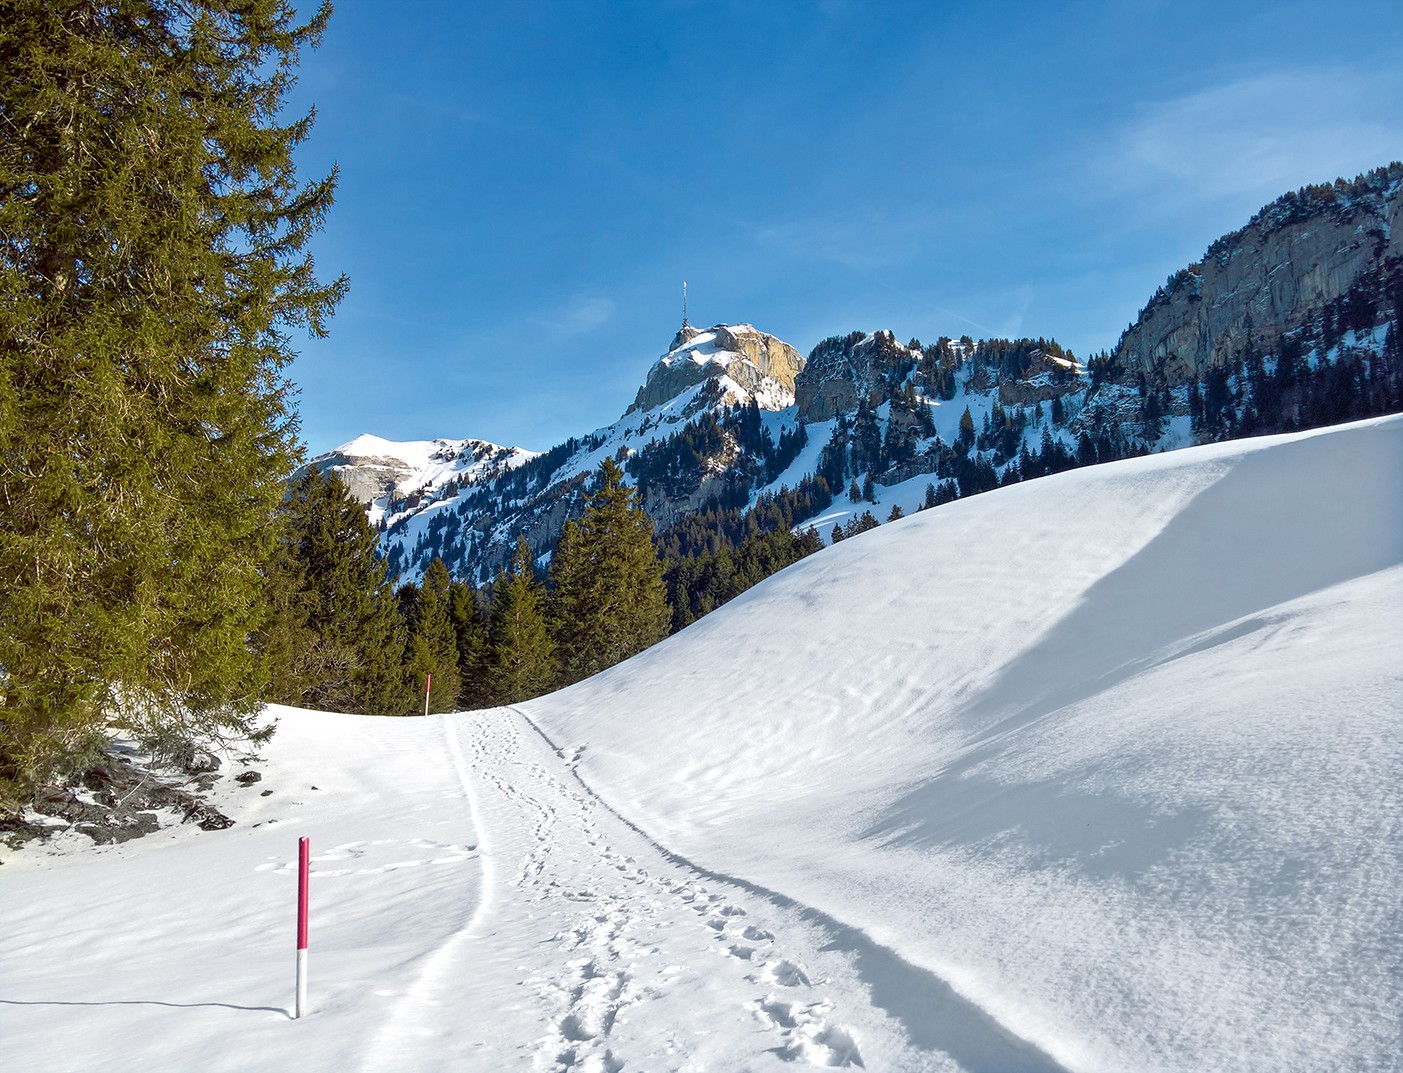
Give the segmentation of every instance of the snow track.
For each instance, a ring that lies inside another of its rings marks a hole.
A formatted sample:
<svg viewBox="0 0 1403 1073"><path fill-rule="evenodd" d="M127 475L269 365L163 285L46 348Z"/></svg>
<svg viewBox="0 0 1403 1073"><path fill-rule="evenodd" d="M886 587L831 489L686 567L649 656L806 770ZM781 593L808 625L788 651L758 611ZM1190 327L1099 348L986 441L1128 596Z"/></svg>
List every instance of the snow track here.
<svg viewBox="0 0 1403 1073"><path fill-rule="evenodd" d="M785 1069L798 1065L907 1070L1024 1070L1056 1073L1061 1067L1010 1034L939 981L828 917L767 890L695 867L657 844L589 790L574 771L581 754L558 749L521 711L504 708L443 718L445 739L472 806L483 864L482 893L462 925L428 956L368 1055L366 1070L395 1068L417 1051L416 1068L447 1068L451 1054L474 1068L527 1068L538 1071ZM493 1025L463 1025L452 1008L481 1008L484 987L501 997Z"/></svg>

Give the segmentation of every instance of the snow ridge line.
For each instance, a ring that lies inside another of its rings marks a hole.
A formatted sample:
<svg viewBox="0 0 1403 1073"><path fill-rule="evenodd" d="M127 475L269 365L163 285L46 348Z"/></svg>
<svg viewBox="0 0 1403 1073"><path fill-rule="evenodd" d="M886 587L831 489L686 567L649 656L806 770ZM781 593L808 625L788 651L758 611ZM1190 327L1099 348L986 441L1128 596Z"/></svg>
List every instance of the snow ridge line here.
<svg viewBox="0 0 1403 1073"><path fill-rule="evenodd" d="M876 942L858 927L848 925L824 911L756 883L702 866L662 844L637 824L619 812L586 782L573 764L568 768L585 793L672 863L716 882L739 888L820 927L831 936L830 949L851 953L860 978L868 985L872 1002L903 1026L912 1045L923 1050L944 1052L971 1073L1072 1073L1036 1043L1019 1036L937 974L909 962L897 952ZM505 708L520 717L559 756L565 752L524 710L508 704Z"/></svg>
<svg viewBox="0 0 1403 1073"><path fill-rule="evenodd" d="M487 829L481 818L481 809L474 786L451 715L441 716L445 737L457 777L464 791L481 866L481 887L477 905L461 932L465 934L471 933L485 915L492 900L492 890L495 879L495 865Z"/></svg>
<svg viewBox="0 0 1403 1073"><path fill-rule="evenodd" d="M440 1010L434 995L442 990L441 979L467 941L473 937L492 900L491 888L495 880L495 867L485 836L486 831L469 768L451 715L442 717L443 731L454 772L463 790L473 831L471 846L480 865L480 882L476 903L464 922L458 926L436 947L427 954L412 983L398 999L394 1011L386 1020L367 1049L363 1070L375 1071L399 1068L403 1023L418 1024L424 1036L423 1025L436 1023ZM483 750L479 735L474 739L475 752L481 757Z"/></svg>

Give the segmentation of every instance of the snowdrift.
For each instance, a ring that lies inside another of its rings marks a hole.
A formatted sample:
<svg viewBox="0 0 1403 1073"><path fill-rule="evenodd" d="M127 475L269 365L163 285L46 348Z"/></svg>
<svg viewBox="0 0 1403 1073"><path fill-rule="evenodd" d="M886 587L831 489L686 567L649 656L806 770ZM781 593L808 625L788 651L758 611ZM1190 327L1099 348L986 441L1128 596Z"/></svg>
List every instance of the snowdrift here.
<svg viewBox="0 0 1403 1073"><path fill-rule="evenodd" d="M1403 734L1403 418L1393 417L1297 435L1213 445L1063 474L947 505L844 542L777 575L667 642L589 681L523 707L558 747L580 757L582 779L651 837L696 865L808 905L954 989L1070 1070L1354 1070L1396 1068L1403 1006Z"/></svg>

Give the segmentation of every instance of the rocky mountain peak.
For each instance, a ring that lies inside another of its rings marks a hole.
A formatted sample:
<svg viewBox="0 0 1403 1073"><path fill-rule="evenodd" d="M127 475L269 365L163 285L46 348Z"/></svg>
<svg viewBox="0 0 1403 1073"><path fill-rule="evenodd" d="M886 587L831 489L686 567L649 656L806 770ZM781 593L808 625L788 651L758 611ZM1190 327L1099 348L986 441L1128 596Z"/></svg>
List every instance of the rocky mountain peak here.
<svg viewBox="0 0 1403 1073"><path fill-rule="evenodd" d="M781 410L793 404L796 379L805 366L805 359L790 345L748 324L717 325L701 330L685 324L673 339L670 349L655 362L627 413L651 409L675 398L689 388L705 381L714 382L729 401L755 401L762 409Z"/></svg>
<svg viewBox="0 0 1403 1073"><path fill-rule="evenodd" d="M1355 178L1301 188L1263 208L1245 227L1213 242L1201 261L1177 272L1156 293L1116 346L1116 356L1125 368L1142 370L1157 382L1177 385L1246 351L1272 346L1280 337L1321 316L1353 290L1367 299L1382 299L1386 266L1403 258L1403 164L1393 163Z"/></svg>

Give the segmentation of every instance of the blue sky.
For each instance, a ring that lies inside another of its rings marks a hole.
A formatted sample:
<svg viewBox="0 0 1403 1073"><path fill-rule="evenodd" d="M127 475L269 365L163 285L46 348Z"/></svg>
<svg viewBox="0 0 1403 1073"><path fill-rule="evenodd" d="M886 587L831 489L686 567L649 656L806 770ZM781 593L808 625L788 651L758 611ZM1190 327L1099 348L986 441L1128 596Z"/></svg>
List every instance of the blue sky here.
<svg viewBox="0 0 1403 1073"><path fill-rule="evenodd" d="M321 274L349 273L352 287L325 340L306 340L290 374L299 386L303 437L314 454L368 431L392 439L472 436L539 450L617 419L680 323L680 283L688 280L692 323L750 322L807 352L825 336L888 328L901 337L1021 335L1052 336L1081 356L1110 346L1160 282L1281 192L1403 158L1403 5L1392 3L957 3L461 2L341 0L322 47L305 55L293 105L315 104L319 121L299 160L308 176L340 163L338 202L314 248Z"/></svg>

